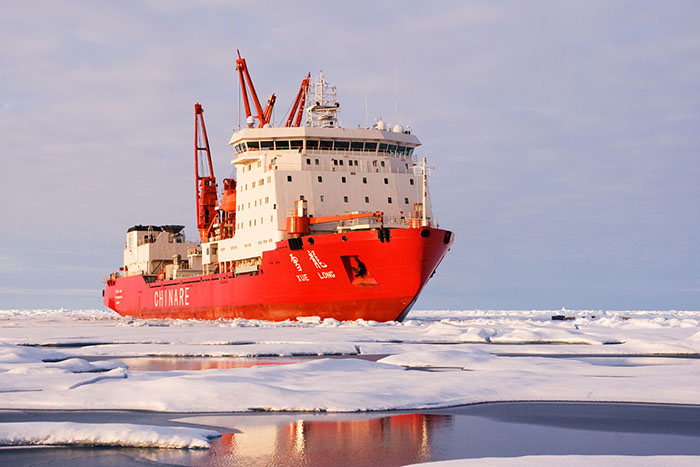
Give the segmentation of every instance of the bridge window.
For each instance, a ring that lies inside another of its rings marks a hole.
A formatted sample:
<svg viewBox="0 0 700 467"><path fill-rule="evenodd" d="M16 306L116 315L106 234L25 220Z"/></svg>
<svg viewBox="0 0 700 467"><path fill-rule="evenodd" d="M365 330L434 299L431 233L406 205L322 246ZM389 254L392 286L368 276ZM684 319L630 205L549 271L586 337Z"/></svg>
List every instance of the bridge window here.
<svg viewBox="0 0 700 467"><path fill-rule="evenodd" d="M290 142L286 140L277 140L276 143L275 148L278 150L288 150L290 146Z"/></svg>
<svg viewBox="0 0 700 467"><path fill-rule="evenodd" d="M259 149L259 142L257 141L248 141L247 144L248 149L251 150L255 150Z"/></svg>
<svg viewBox="0 0 700 467"><path fill-rule="evenodd" d="M303 141L301 140L293 140L289 142L290 144L290 148L293 149L301 149L303 146Z"/></svg>
<svg viewBox="0 0 700 467"><path fill-rule="evenodd" d="M392 153L396 152L397 146L397 145L390 144L388 147L388 152Z"/></svg>
<svg viewBox="0 0 700 467"><path fill-rule="evenodd" d="M356 151L362 151L363 149L364 143L361 141L353 141L350 143L351 149L351 150Z"/></svg>
<svg viewBox="0 0 700 467"><path fill-rule="evenodd" d="M380 143L379 146L379 152L386 152L387 148L388 145L385 143Z"/></svg>
<svg viewBox="0 0 700 467"><path fill-rule="evenodd" d="M272 141L261 141L260 144L260 148L263 150L269 150L274 148L274 142Z"/></svg>
<svg viewBox="0 0 700 467"><path fill-rule="evenodd" d="M335 141L335 149L338 150L344 151L349 149L350 143L349 141Z"/></svg>
<svg viewBox="0 0 700 467"><path fill-rule="evenodd" d="M375 152L377 148L377 143L375 142L365 142L364 146L364 150L370 152Z"/></svg>
<svg viewBox="0 0 700 467"><path fill-rule="evenodd" d="M333 148L333 141L331 140L321 140L320 143L320 149L325 150L332 150Z"/></svg>
<svg viewBox="0 0 700 467"><path fill-rule="evenodd" d="M307 140L306 143L306 148L311 150L315 150L319 148L319 141L317 140Z"/></svg>
<svg viewBox="0 0 700 467"><path fill-rule="evenodd" d="M406 148L405 146L401 146L399 145L397 149L398 154L401 155L405 155L406 153Z"/></svg>

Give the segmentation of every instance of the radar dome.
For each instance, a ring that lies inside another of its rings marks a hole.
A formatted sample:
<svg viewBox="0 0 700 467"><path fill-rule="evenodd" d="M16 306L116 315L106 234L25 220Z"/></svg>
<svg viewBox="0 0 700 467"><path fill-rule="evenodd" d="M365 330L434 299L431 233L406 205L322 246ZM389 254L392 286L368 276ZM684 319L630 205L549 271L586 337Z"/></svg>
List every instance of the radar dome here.
<svg viewBox="0 0 700 467"><path fill-rule="evenodd" d="M396 123L393 127L392 131L396 133L403 133L403 128L401 125L397 124Z"/></svg>
<svg viewBox="0 0 700 467"><path fill-rule="evenodd" d="M380 118L374 125L376 129L384 131L385 129L386 131L386 125L384 121Z"/></svg>

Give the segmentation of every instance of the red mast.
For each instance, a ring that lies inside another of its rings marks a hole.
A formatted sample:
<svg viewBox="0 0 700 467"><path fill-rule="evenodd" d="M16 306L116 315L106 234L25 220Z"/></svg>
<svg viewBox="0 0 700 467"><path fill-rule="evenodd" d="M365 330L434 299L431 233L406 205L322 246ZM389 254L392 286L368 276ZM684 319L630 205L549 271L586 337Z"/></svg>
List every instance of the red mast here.
<svg viewBox="0 0 700 467"><path fill-rule="evenodd" d="M196 189L197 225L200 234L201 242L207 242L214 234L214 228L218 220L217 205L217 187L216 180L214 175L209 145L203 115L203 107L198 103L194 105L195 115L195 167ZM206 164L204 160L204 154L206 154ZM200 164L202 169L200 174Z"/></svg>
<svg viewBox="0 0 700 467"><path fill-rule="evenodd" d="M302 79L301 85L293 105L292 106L289 116L286 122L285 127L291 127L289 126L299 127L303 113L307 93L309 85L310 77L310 73L308 73L306 78ZM296 112L296 119L294 119L294 123L292 126L292 121L294 116Z"/></svg>
<svg viewBox="0 0 700 467"><path fill-rule="evenodd" d="M251 78L249 72L245 59L241 58L240 51L237 50L238 58L236 61L236 68L239 74L241 89L247 121L251 118L251 111L248 96L248 88L250 89L250 93L257 112L258 126L260 128L269 123L276 98L274 94L269 96L265 110L263 110L260 103Z"/></svg>

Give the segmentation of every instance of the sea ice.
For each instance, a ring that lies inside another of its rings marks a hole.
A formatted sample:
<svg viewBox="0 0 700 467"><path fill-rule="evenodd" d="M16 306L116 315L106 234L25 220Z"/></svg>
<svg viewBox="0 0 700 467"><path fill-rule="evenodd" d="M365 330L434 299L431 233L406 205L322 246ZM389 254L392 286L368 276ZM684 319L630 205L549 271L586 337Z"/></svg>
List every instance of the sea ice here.
<svg viewBox="0 0 700 467"><path fill-rule="evenodd" d="M205 449L210 447L209 441L220 436L217 431L185 427L170 427L128 424L106 423L92 424L65 422L19 422L17 423L0 423L0 446L55 445L112 446L145 447L176 448L194 448Z"/></svg>
<svg viewBox="0 0 700 467"><path fill-rule="evenodd" d="M493 311L477 310L412 312L405 323L343 322L311 318L277 323L243 320L195 321L173 320L139 320L117 317L112 312L57 310L0 310L0 409L122 409L189 412L254 411L355 411L427 408L492 401L527 400L560 401L613 401L700 404L700 359L678 358L634 364L632 357L642 355L696 356L700 354L699 311ZM131 371L119 360L119 356L191 356L334 355L356 356L377 355L367 360L358 358L303 360L288 365L194 371ZM589 358L597 356L628 358L626 366L605 365ZM563 313L573 320L551 320L552 315ZM26 346L60 345L62 350Z"/></svg>

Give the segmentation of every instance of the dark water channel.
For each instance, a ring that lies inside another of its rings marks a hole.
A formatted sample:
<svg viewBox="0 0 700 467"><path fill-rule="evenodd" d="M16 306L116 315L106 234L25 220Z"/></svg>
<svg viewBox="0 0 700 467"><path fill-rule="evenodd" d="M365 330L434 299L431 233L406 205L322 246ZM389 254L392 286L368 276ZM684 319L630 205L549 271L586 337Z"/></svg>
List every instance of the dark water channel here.
<svg viewBox="0 0 700 467"><path fill-rule="evenodd" d="M390 466L449 459L535 455L700 455L700 407L664 405L565 403L492 403L429 411L350 414L289 413L285 414L173 414L119 411L115 412L12 411L0 412L0 422L34 421L67 421L87 423L132 423L156 425L208 427L222 433L209 450L147 449L137 448L25 448L0 449L0 465L98 466L147 465L174 465L217 466L236 465L327 466Z"/></svg>

